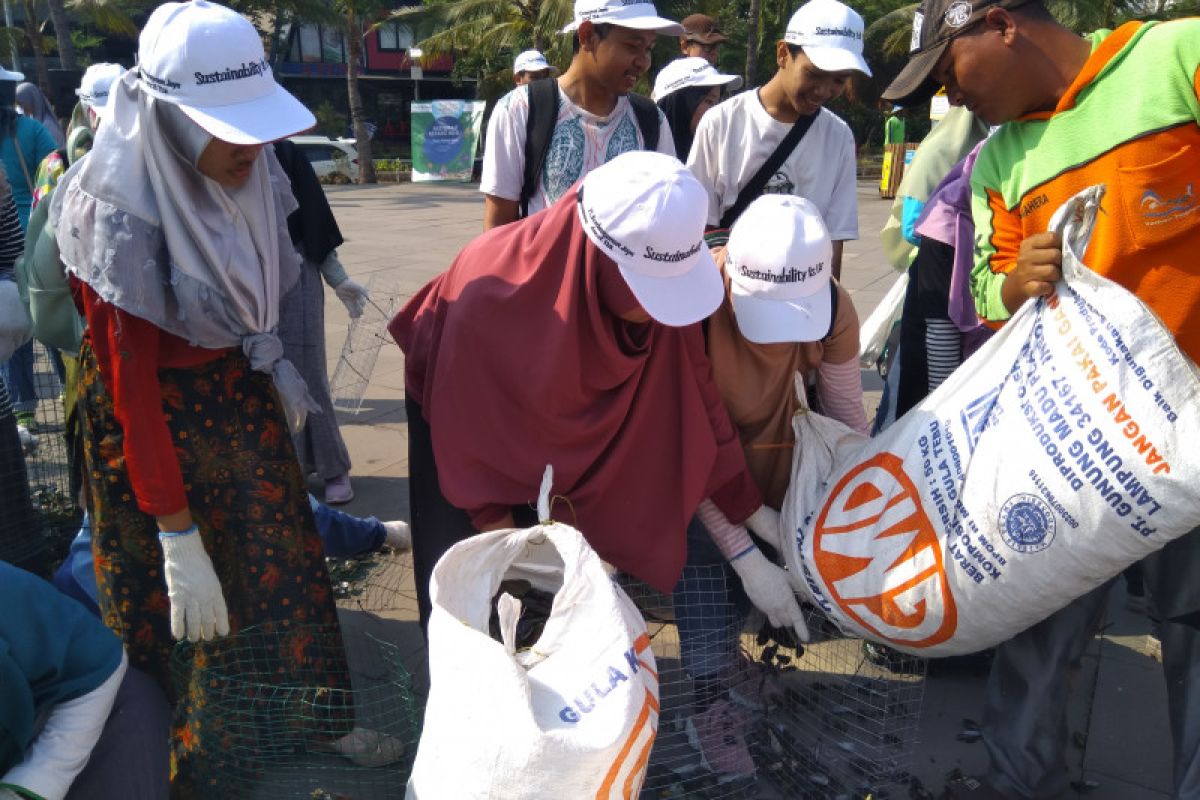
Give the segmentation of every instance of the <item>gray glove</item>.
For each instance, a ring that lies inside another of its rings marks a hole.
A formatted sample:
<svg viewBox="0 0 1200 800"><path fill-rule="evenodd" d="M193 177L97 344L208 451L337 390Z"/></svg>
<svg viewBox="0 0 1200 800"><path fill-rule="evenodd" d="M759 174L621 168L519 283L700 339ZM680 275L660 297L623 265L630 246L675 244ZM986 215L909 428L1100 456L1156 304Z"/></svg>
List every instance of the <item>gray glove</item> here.
<svg viewBox="0 0 1200 800"><path fill-rule="evenodd" d="M337 296L344 304L352 318L358 318L363 314L369 297L368 289L348 278L336 286L334 291Z"/></svg>

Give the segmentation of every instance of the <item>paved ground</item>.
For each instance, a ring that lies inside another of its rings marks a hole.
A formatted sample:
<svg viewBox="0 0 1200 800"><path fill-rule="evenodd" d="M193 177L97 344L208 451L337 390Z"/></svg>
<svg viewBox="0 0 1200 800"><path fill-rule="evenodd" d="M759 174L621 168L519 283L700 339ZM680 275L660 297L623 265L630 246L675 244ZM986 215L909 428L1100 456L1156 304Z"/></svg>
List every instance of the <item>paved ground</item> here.
<svg viewBox="0 0 1200 800"><path fill-rule="evenodd" d="M1074 777L1099 783L1085 793L1089 800L1147 800L1168 797L1170 783L1169 736L1166 727L1165 688L1147 621L1124 610L1122 590L1115 591L1107 625L1091 647L1076 678L1072 695L1070 755ZM331 187L328 195L348 243L339 251L350 275L362 283L372 278L393 283L402 294L411 294L448 265L459 248L481 229L482 202L475 185L406 185L368 187ZM383 346L360 413L342 416L343 431L354 462L353 479L357 497L347 510L387 518L407 518L407 448L403 398L403 358L397 347ZM983 745L957 741L964 719L979 719L984 677L981 673L937 671L927 679L919 745L911 771L930 789L939 792L947 772L958 767L968 774L981 772L987 763ZM860 240L847 245L843 269L844 280L863 318L880 300L894 279L882 256L877 235L887 214L888 203L878 199L871 185L860 184ZM342 305L328 292L327 325L331 374L348 328ZM870 406L877 402L878 378L863 373Z"/></svg>

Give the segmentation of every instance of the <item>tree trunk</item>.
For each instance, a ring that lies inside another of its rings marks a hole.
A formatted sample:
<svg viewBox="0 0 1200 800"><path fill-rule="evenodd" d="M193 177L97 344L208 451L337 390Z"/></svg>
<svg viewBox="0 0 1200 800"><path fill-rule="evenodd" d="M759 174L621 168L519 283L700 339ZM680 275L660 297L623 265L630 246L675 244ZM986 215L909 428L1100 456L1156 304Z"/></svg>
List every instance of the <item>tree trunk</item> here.
<svg viewBox="0 0 1200 800"><path fill-rule="evenodd" d="M347 72L347 87L349 108L355 136L359 160L359 184L373 184L377 182L373 161L371 143L365 123L365 116L358 84L358 73L360 57L362 49L362 27L355 14L346 14L346 35L348 47Z"/></svg>
<svg viewBox="0 0 1200 800"><path fill-rule="evenodd" d="M71 38L69 24L63 0L47 0L47 4L51 21L54 27L58 51L62 68L74 70L78 68L77 58Z"/></svg>
<svg viewBox="0 0 1200 800"><path fill-rule="evenodd" d="M281 27L287 23L287 16L281 7L281 3L277 2L274 10L273 27L270 39L269 61L273 70L277 71L279 66L284 61L284 55L281 51L283 44L281 34Z"/></svg>
<svg viewBox="0 0 1200 800"><path fill-rule="evenodd" d="M38 84L42 91L49 97L51 92L48 70L46 63L42 37L38 25L35 3L31 0L26 0L23 5L24 9L24 21L25 31L30 43L34 58Z"/></svg>
<svg viewBox="0 0 1200 800"><path fill-rule="evenodd" d="M758 33L762 8L762 0L750 0L747 29L747 50L744 79L746 88L755 86L758 63L758 54L759 48Z"/></svg>

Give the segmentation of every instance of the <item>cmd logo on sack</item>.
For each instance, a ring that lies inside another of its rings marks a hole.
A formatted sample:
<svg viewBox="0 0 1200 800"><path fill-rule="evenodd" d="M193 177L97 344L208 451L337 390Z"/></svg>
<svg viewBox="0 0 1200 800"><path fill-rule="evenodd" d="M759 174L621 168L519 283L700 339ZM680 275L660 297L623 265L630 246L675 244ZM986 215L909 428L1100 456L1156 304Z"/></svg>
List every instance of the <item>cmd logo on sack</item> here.
<svg viewBox="0 0 1200 800"><path fill-rule="evenodd" d="M848 616L883 639L910 647L929 647L949 640L957 629L957 610L951 593L937 533L921 505L921 496L903 468L903 460L890 452L881 452L848 472L837 485L818 518L813 535L813 561L832 598Z"/></svg>

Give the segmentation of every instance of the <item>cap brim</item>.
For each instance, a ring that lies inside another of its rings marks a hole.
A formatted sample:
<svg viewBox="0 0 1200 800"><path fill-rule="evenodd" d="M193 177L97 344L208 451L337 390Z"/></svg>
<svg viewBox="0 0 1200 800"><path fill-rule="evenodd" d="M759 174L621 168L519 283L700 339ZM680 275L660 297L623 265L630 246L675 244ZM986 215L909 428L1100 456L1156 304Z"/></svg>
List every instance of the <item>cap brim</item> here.
<svg viewBox="0 0 1200 800"><path fill-rule="evenodd" d="M739 294L735 286L731 293L733 307L739 330L747 340L760 344L789 343L819 341L829 332L832 311L831 292L825 288L802 300L771 300Z"/></svg>
<svg viewBox="0 0 1200 800"><path fill-rule="evenodd" d="M681 24L656 16L646 16L642 17L616 18L599 18L588 20L595 24L608 24L618 27L644 31L651 31L661 35L683 36L686 32ZM570 22L560 33L573 33L584 20Z"/></svg>
<svg viewBox="0 0 1200 800"><path fill-rule="evenodd" d="M941 85L930 76L949 44L951 40L946 40L912 56L900 73L881 95L882 99L908 106L917 105L928 101Z"/></svg>
<svg viewBox="0 0 1200 800"><path fill-rule="evenodd" d="M685 33L685 38L690 41L702 44L713 44L728 42L728 37L720 33L705 34L691 33Z"/></svg>
<svg viewBox="0 0 1200 800"><path fill-rule="evenodd" d="M819 47L804 45L803 49L804 53L818 69L827 72L840 72L850 70L857 71L869 77L873 74L862 56L842 48L826 47Z"/></svg>
<svg viewBox="0 0 1200 800"><path fill-rule="evenodd" d="M13 82L20 82L25 81L26 77L24 73L10 71L0 67L0 81Z"/></svg>
<svg viewBox="0 0 1200 800"><path fill-rule="evenodd" d="M234 144L248 145L269 143L312 128L316 122L315 117L307 108L277 83L275 89L269 94L243 103L202 108L191 107L180 104L180 109L193 121L207 132L218 139Z"/></svg>
<svg viewBox="0 0 1200 800"><path fill-rule="evenodd" d="M681 275L668 278L649 277L627 268L617 261L618 267L627 284L642 307L653 319L667 326L680 327L696 323L710 316L721 304L724 294L724 282L708 247L704 245L695 264L691 270Z"/></svg>

